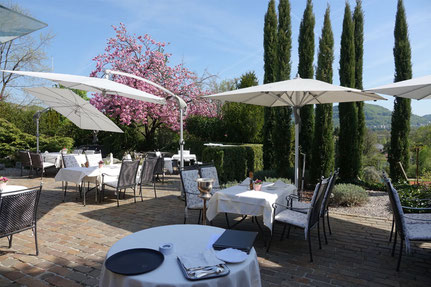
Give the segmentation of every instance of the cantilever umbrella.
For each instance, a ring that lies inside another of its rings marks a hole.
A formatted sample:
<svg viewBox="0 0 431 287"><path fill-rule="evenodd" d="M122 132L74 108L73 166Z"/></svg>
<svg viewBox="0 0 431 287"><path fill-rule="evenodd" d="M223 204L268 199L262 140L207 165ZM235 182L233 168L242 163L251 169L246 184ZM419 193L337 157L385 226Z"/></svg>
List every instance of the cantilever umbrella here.
<svg viewBox="0 0 431 287"><path fill-rule="evenodd" d="M165 99L145 92L114 81L102 78L90 77L66 74L53 73L20 71L0 70L2 72L12 73L20 75L40 78L56 82L65 87L82 90L90 92L99 92L104 95L107 94L126 97L131 99L144 101L159 104L164 104L166 103Z"/></svg>
<svg viewBox="0 0 431 287"><path fill-rule="evenodd" d="M431 75L421 77L389 84L366 90L372 92L385 94L400 97L407 98L419 100L426 99L431 99Z"/></svg>
<svg viewBox="0 0 431 287"><path fill-rule="evenodd" d="M366 93L356 89L339 86L312 79L303 79L299 77L294 79L266 84L252 87L235 90L207 96L202 97L216 100L229 101L269 107L292 106L295 117L295 184L298 188L299 143L299 138L300 108L309 104L318 104L348 102L375 100L385 100L385 98L370 92Z"/></svg>
<svg viewBox="0 0 431 287"><path fill-rule="evenodd" d="M82 129L98 131L105 131L123 133L121 129L107 117L97 109L72 91L67 89L40 87L34 88L25 88L24 90L38 98L49 107L55 110L73 122L77 126ZM38 129L36 133L37 137L37 149L39 149L39 133Z"/></svg>

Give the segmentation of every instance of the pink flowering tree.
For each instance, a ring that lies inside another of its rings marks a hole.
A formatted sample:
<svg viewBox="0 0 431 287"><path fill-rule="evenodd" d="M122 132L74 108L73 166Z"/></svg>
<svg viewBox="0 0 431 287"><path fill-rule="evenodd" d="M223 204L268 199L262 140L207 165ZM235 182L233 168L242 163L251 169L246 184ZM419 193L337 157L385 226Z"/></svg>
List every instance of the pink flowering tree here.
<svg viewBox="0 0 431 287"><path fill-rule="evenodd" d="M207 93L200 86L197 82L197 76L182 65L169 66L170 54L164 51L166 44L162 42L157 42L148 35L138 36L129 34L123 23L118 27L113 27L116 33L115 37L109 39L104 53L95 57L96 67L90 76L99 77L103 76L106 69L110 69L129 73L152 81L164 87L180 97L188 104L187 115L202 115L210 117L216 116L216 108L213 104L199 97ZM138 128L148 142L152 142L157 129L163 126L175 131L179 129L179 110L175 99L167 99L167 105L153 104L117 96L96 94L90 101L95 107L121 124ZM155 87L144 82L127 77L119 76L113 76L113 80L161 97L168 98L167 94Z"/></svg>

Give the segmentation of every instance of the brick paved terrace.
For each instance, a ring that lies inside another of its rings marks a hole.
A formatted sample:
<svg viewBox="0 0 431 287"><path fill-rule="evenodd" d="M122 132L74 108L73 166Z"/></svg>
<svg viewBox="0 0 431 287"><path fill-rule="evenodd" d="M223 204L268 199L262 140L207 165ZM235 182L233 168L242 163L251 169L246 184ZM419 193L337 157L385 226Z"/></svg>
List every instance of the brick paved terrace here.
<svg viewBox="0 0 431 287"><path fill-rule="evenodd" d="M143 202L134 203L130 193L118 208L111 191L109 199L100 204L94 203L94 194L90 194L85 208L77 197L74 186L70 187L65 204L62 200L61 183L54 182L53 178L44 178L44 186L39 204L38 221L39 256L35 257L34 240L30 230L14 236L12 249L7 249L7 238L0 239L0 286L96 286L103 261L107 251L115 242L127 235L146 228L171 224L183 224L184 202L179 199L179 177L168 177L164 184L158 183L158 199L154 199L152 189L146 189ZM262 238L258 237L255 246L258 256L263 286L431 286L431 243L413 244L412 254L403 256L400 273L395 271L396 261L390 254L391 247L388 243L388 239L391 221L387 219L332 214L332 222L333 235L328 237L329 245L324 245L322 250L318 250L317 231L312 233L314 263L310 263L307 243L303 238L303 231L299 229L292 229L289 239L279 240L282 226L276 225L275 235L270 252L266 254ZM10 184L27 186L27 187L39 185L39 178L33 179L12 176ZM247 229L258 230L249 220L239 225L238 229ZM213 222L215 226L226 227L224 216L220 215ZM190 223L197 223L197 212L190 212Z"/></svg>

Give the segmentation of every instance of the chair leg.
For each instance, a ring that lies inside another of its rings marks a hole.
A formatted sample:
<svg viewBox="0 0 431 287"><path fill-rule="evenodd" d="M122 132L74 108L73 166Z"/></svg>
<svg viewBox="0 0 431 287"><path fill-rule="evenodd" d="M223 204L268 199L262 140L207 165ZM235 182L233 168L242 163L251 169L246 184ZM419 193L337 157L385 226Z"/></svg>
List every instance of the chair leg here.
<svg viewBox="0 0 431 287"><path fill-rule="evenodd" d="M280 240L281 242L284 236L287 225L288 224L284 224L283 230L280 238Z"/></svg>
<svg viewBox="0 0 431 287"><path fill-rule="evenodd" d="M155 198L157 198L156 189L156 184L154 181L153 184L154 194Z"/></svg>
<svg viewBox="0 0 431 287"><path fill-rule="evenodd" d="M134 199L134 203L136 203L136 187L137 186L133 187Z"/></svg>
<svg viewBox="0 0 431 287"><path fill-rule="evenodd" d="M142 188L142 184L140 184L140 192L141 200L143 203L143 199Z"/></svg>
<svg viewBox="0 0 431 287"><path fill-rule="evenodd" d="M68 184L69 183L65 182L65 187L64 185L65 190L64 188L63 202L65 202L66 194L67 190L67 186Z"/></svg>
<svg viewBox="0 0 431 287"><path fill-rule="evenodd" d="M12 243L13 235L9 235L11 236L7 236L9 245L8 244L8 248L11 248L12 247Z"/></svg>
<svg viewBox="0 0 431 287"><path fill-rule="evenodd" d="M307 235L308 239L309 250L310 258L310 262L313 262L312 252L311 241L311 237L310 230L308 230L308 237Z"/></svg>
<svg viewBox="0 0 431 287"><path fill-rule="evenodd" d="M394 230L395 221L394 220L394 214L392 220L392 225L390 235L389 242L391 242Z"/></svg>
<svg viewBox="0 0 431 287"><path fill-rule="evenodd" d="M321 241L320 230L320 217L317 223L318 239L319 245L319 249L322 249Z"/></svg>
<svg viewBox="0 0 431 287"><path fill-rule="evenodd" d="M397 234L397 229L395 229L394 240L392 251L392 252L391 256L394 257L395 253L395 249L397 241L397 237L398 233Z"/></svg>
<svg viewBox="0 0 431 287"><path fill-rule="evenodd" d="M272 241L275 228L275 224L273 224L272 227L271 235L269 240L266 252L269 252L270 246Z"/></svg>
<svg viewBox="0 0 431 287"><path fill-rule="evenodd" d="M85 184L84 182L83 195L83 205L86 206L86 193L85 188Z"/></svg>
<svg viewBox="0 0 431 287"><path fill-rule="evenodd" d="M323 214L322 220L323 226L323 230L325 242L325 244L328 244L326 232L325 223L325 215ZM320 218L319 219L320 221Z"/></svg>
<svg viewBox="0 0 431 287"><path fill-rule="evenodd" d="M404 239L402 238L401 237L400 248L399 255L397 265L397 269L395 270L399 272L401 259L402 256L403 244Z"/></svg>
<svg viewBox="0 0 431 287"><path fill-rule="evenodd" d="M37 228L35 224L35 227L32 229L33 231L34 236L35 240L36 256L40 255L39 254L38 246L37 235Z"/></svg>
<svg viewBox="0 0 431 287"><path fill-rule="evenodd" d="M120 191L117 187L116 191L117 197L117 207L119 207L119 201Z"/></svg>
<svg viewBox="0 0 431 287"><path fill-rule="evenodd" d="M329 210L327 210L326 213L327 222L328 226L329 234L332 235L332 232L329 219Z"/></svg>

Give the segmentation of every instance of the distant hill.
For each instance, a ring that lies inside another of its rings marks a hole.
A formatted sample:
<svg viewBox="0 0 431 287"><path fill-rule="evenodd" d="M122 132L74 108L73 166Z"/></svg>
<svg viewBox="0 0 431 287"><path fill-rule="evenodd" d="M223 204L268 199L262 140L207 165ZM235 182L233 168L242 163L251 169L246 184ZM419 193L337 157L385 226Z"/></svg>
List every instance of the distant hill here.
<svg viewBox="0 0 431 287"><path fill-rule="evenodd" d="M369 104L365 104L364 109L366 124L368 128L379 129L390 129L391 123L391 118L392 112L386 108L378 105ZM416 127L431 124L431 114L423 116L413 115L411 117L411 126ZM339 126L339 121L338 106L333 106L333 116L334 126Z"/></svg>

